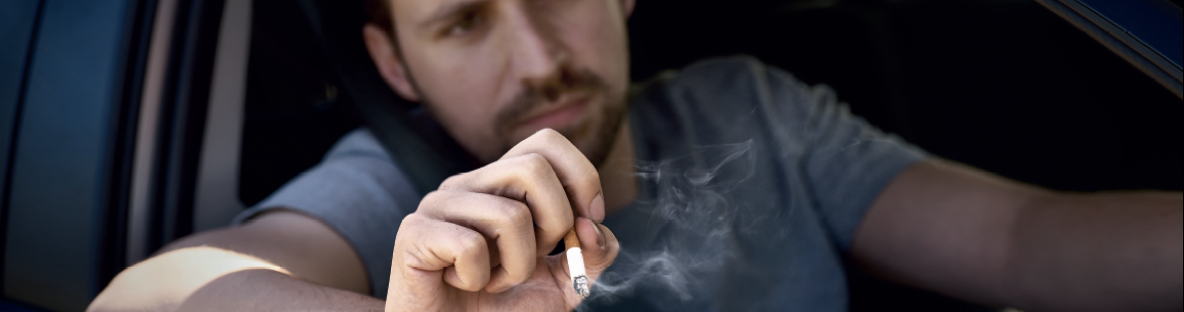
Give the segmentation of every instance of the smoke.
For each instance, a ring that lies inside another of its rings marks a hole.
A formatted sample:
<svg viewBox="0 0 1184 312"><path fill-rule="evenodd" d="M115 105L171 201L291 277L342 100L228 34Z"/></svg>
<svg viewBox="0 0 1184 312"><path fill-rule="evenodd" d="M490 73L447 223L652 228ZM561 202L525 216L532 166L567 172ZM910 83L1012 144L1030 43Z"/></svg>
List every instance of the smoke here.
<svg viewBox="0 0 1184 312"><path fill-rule="evenodd" d="M753 177L756 163L752 139L739 143L698 147L684 156L655 162L641 161L636 164L638 181L650 189L651 198L640 198L629 208L649 219L637 222L647 231L651 231L654 235L640 242L622 242L622 248L612 268L597 280L588 303L610 303L644 288L647 295L672 298L684 302L692 300L698 295L690 285L702 282L701 278L725 264L735 253L731 251L735 232L756 228L757 224L766 220L750 212L742 202L736 200L736 187ZM585 311L589 305L585 303L579 310ZM644 251L630 246L645 246Z"/></svg>
<svg viewBox="0 0 1184 312"><path fill-rule="evenodd" d="M752 184L758 162L757 155L773 155L777 158L790 157L782 150L770 151L750 140L738 143L696 147L682 156L660 161L639 161L635 167L638 180L648 197L638 198L633 205L616 214L627 214L625 224L617 224L613 231L619 233L629 232L631 241L622 241L620 253L611 268L596 281L590 296L577 310L584 311L620 300L637 300L639 295L663 303L681 303L692 308L703 303L694 299L707 296L710 287L700 287L720 280L720 274L735 274L746 276L759 276L767 272L753 272L742 264L729 266L726 273L719 268L746 254L739 246L745 238L759 237L769 242L785 240L789 232L785 220L794 213L794 207L785 207L785 202L775 202L776 197L767 193L783 191ZM890 139L865 135L826 146L816 147L815 157L826 158L841 157L845 153L857 151L857 146L868 144L895 143ZM760 170L778 170L761 166Z"/></svg>

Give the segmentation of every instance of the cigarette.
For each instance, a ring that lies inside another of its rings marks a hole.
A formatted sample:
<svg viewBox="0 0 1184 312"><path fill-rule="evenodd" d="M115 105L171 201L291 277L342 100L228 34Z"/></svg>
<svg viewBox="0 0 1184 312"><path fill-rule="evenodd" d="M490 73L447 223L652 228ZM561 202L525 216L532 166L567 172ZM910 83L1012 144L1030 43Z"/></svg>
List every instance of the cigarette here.
<svg viewBox="0 0 1184 312"><path fill-rule="evenodd" d="M574 227L565 235L564 240L566 251L566 255L568 262L568 266L574 290L581 298L587 298L590 293L586 271L580 246Z"/></svg>

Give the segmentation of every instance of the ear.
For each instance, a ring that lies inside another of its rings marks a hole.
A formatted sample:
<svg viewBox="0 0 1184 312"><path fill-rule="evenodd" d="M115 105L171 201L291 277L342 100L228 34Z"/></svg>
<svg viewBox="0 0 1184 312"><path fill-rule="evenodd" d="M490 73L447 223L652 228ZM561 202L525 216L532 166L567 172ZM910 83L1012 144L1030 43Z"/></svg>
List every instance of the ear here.
<svg viewBox="0 0 1184 312"><path fill-rule="evenodd" d="M392 36L380 26L372 23L366 23L363 28L364 41L371 58L386 83L403 98L409 101L417 102L421 99L412 84L402 61L396 52Z"/></svg>
<svg viewBox="0 0 1184 312"><path fill-rule="evenodd" d="M636 0L620 0L620 4L623 12L622 11L624 17L628 19L631 15L634 9L636 2Z"/></svg>

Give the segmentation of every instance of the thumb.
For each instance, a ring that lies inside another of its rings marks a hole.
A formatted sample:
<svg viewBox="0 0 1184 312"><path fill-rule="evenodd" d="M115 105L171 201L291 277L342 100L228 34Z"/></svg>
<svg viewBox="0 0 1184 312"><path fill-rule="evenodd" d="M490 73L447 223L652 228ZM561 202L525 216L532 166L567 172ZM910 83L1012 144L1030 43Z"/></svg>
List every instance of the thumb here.
<svg viewBox="0 0 1184 312"><path fill-rule="evenodd" d="M619 243L611 231L606 226L598 224L587 218L577 217L574 223L575 231L579 242L583 260L583 268L587 276L587 287L590 288L615 260L619 251ZM562 262L570 277L573 270L565 253Z"/></svg>

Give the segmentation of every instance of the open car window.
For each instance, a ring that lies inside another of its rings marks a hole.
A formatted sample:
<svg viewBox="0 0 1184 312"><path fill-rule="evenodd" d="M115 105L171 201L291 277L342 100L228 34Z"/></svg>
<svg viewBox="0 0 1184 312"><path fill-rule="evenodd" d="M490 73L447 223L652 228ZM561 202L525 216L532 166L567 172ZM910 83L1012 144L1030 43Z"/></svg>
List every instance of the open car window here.
<svg viewBox="0 0 1184 312"><path fill-rule="evenodd" d="M0 7L0 310L79 311L122 269L147 257L163 245L194 232L226 225L235 214L257 202L318 161L341 135L360 126L370 126L409 168L434 168L439 157L457 150L417 104L399 100L376 76L360 48L361 1L286 0L7 0ZM1060 190L1147 189L1182 190L1180 81L1180 1L1014 0L937 1L805 0L772 1L640 0L628 23L633 82L710 57L748 53L810 84L828 84L861 118L934 154L1032 184ZM970 311L995 310L891 283L854 270L849 277L852 310ZM1162 18L1130 20L1107 9L1138 4ZM416 173L423 186L463 168L450 166Z"/></svg>

